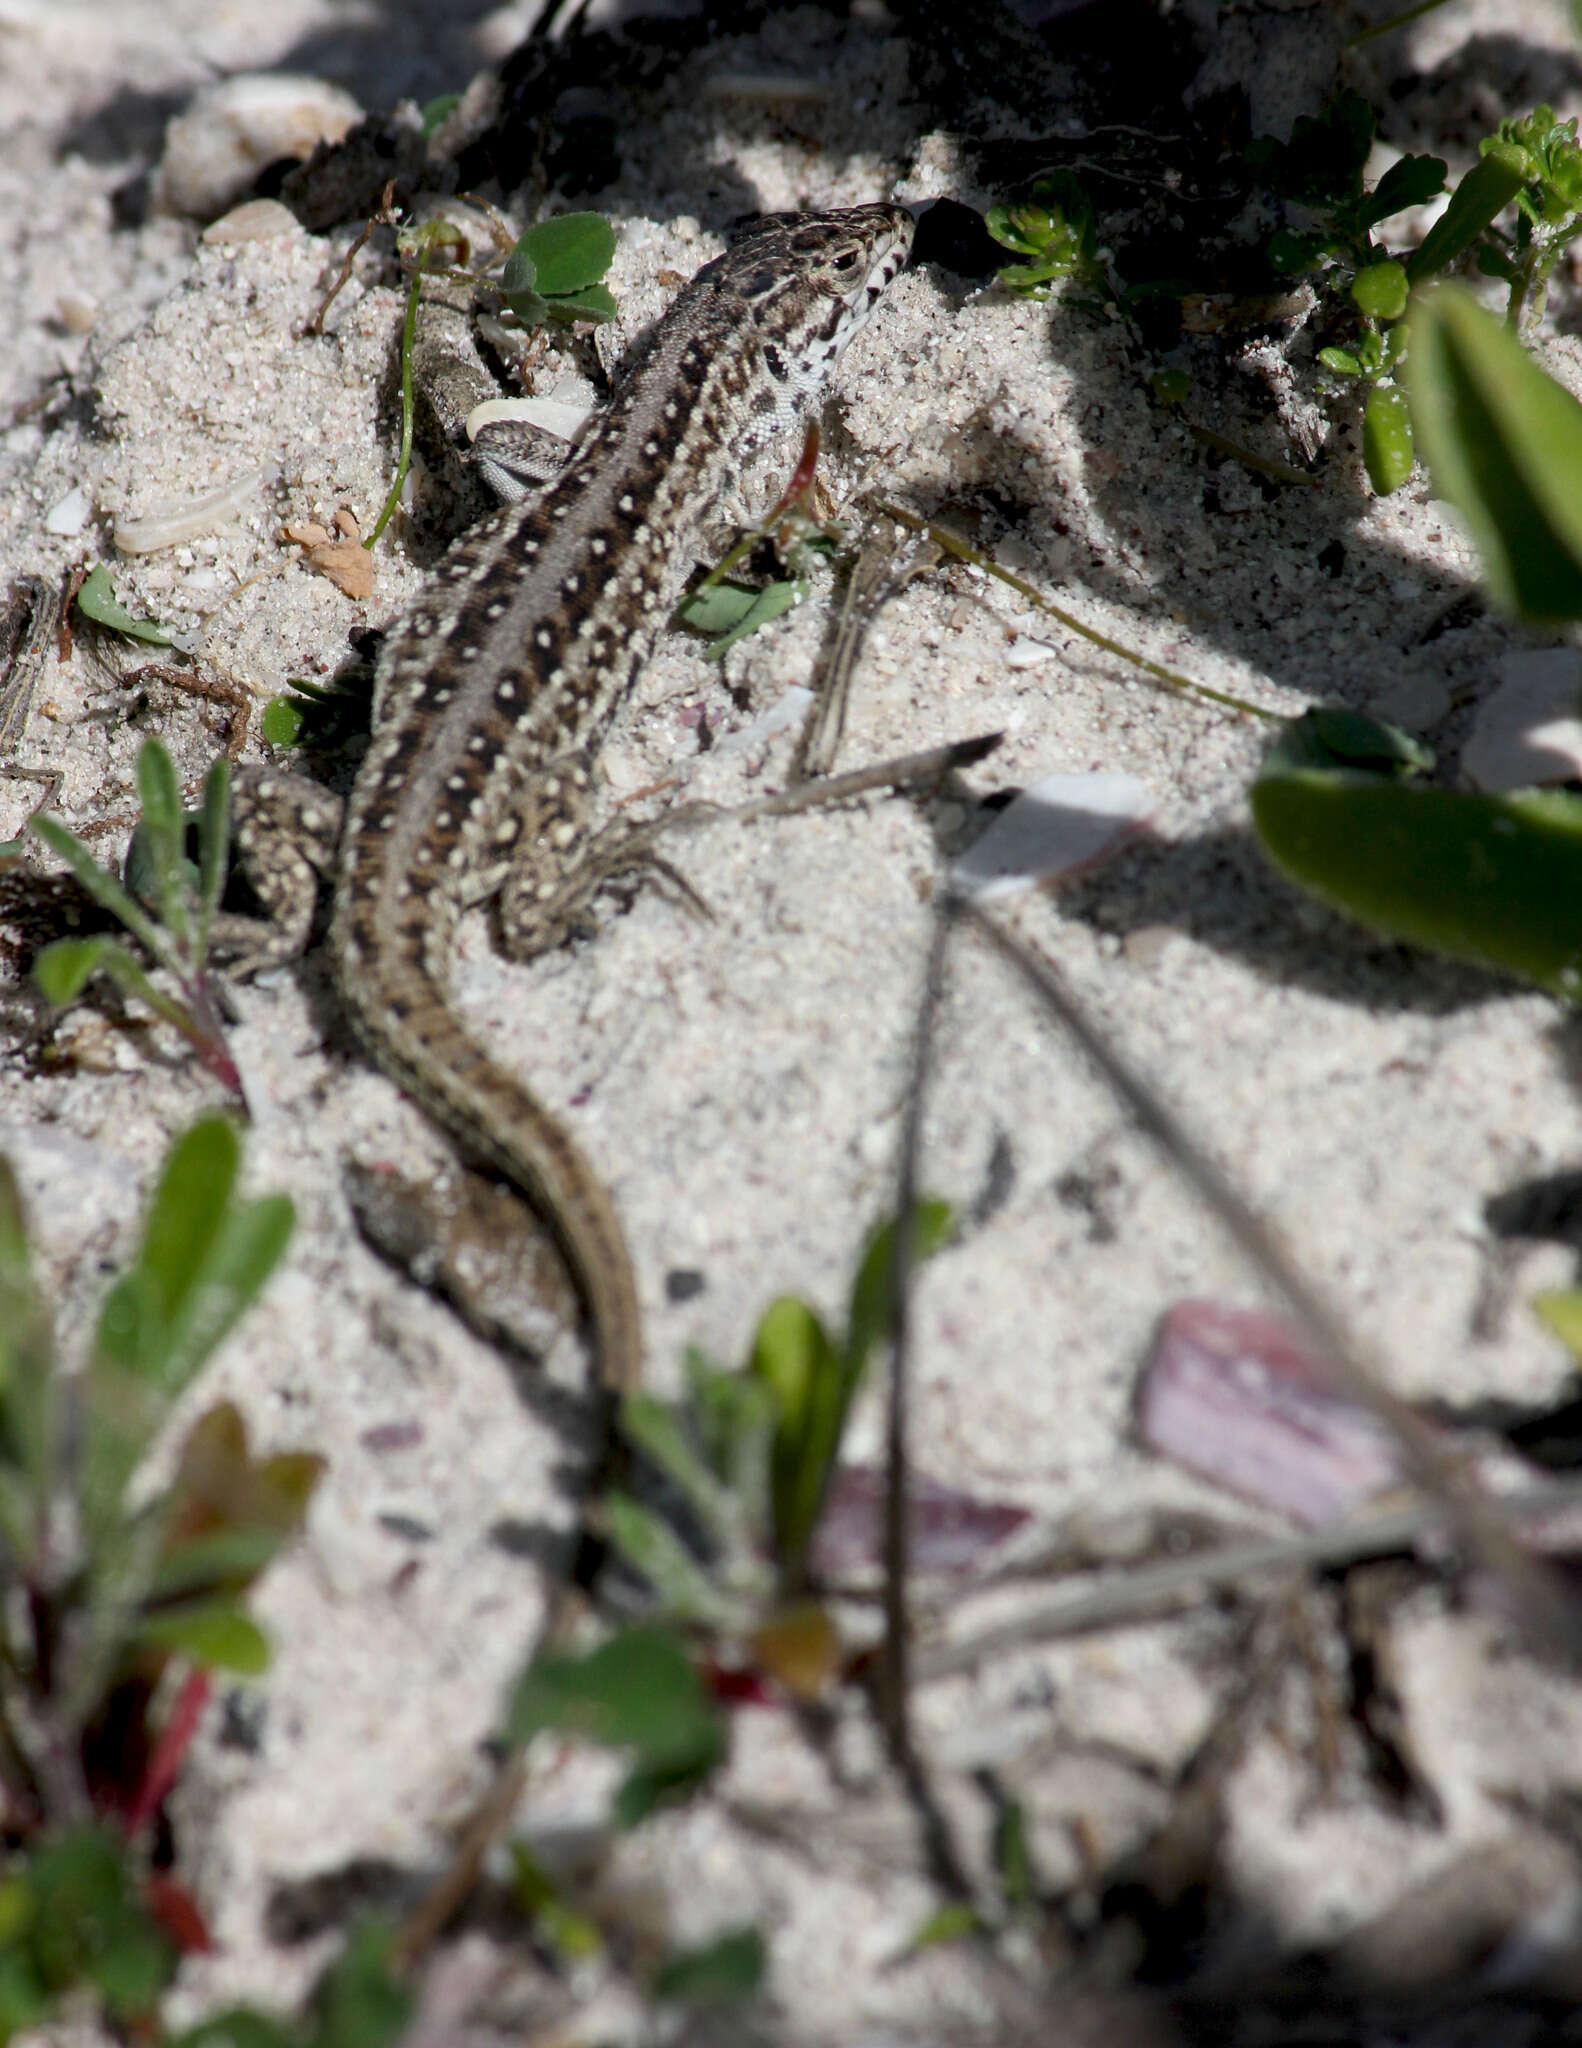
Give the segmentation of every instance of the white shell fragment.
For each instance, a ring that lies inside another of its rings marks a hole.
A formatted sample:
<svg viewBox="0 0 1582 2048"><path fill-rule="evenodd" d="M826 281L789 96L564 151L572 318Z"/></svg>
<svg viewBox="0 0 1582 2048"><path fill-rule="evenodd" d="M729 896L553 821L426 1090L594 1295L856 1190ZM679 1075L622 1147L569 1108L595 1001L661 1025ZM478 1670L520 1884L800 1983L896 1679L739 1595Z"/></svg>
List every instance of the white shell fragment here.
<svg viewBox="0 0 1582 2048"><path fill-rule="evenodd" d="M291 74L241 73L197 94L188 109L167 124L164 154L154 180L154 200L158 209L210 220L246 192L265 165L284 157L306 159L320 140L338 143L363 116L363 109L348 94L314 77Z"/></svg>
<svg viewBox="0 0 1582 2048"><path fill-rule="evenodd" d="M85 487L79 484L72 489L51 508L44 518L45 532L64 537L75 537L81 534L87 525L90 515L89 499Z"/></svg>
<svg viewBox="0 0 1582 2048"><path fill-rule="evenodd" d="M1006 667L1014 671L1024 670L1041 665L1057 656L1059 650L1049 643L1022 635L1007 652L1004 658Z"/></svg>
<svg viewBox="0 0 1582 2048"><path fill-rule="evenodd" d="M1462 759L1462 768L1472 783L1489 792L1582 779L1582 650L1562 647L1511 652L1498 663L1499 687L1479 706Z"/></svg>
<svg viewBox="0 0 1582 2048"><path fill-rule="evenodd" d="M1049 775L1018 794L953 865L951 880L958 892L979 903L1005 898L1038 883L1067 877L1109 856L1148 825L1155 805L1150 790L1136 778L1120 771Z"/></svg>
<svg viewBox="0 0 1582 2048"><path fill-rule="evenodd" d="M136 554L152 552L188 541L241 517L254 500L264 480L264 472L252 471L223 487L200 496L162 506L138 518L118 520L114 533L115 544L123 553Z"/></svg>
<svg viewBox="0 0 1582 2048"><path fill-rule="evenodd" d="M800 684L787 687L769 708L740 729L728 734L717 742L716 752L750 752L784 731L797 729L805 719L813 703L813 692Z"/></svg>
<svg viewBox="0 0 1582 2048"><path fill-rule="evenodd" d="M470 412L464 425L470 444L484 427L502 420L523 421L555 437L570 442L579 433L593 409L591 404L568 403L555 397L486 400Z"/></svg>

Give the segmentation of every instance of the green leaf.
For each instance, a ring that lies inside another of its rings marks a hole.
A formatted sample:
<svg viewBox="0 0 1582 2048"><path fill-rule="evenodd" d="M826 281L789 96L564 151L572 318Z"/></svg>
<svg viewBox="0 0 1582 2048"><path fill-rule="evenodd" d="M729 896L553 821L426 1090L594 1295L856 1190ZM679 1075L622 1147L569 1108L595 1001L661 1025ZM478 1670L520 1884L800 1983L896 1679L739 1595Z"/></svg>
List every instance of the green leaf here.
<svg viewBox="0 0 1582 2048"><path fill-rule="evenodd" d="M530 328L544 325L550 317L549 301L536 291L526 288L518 288L502 292L504 303L524 327Z"/></svg>
<svg viewBox="0 0 1582 2048"><path fill-rule="evenodd" d="M603 1497L601 1504L609 1540L625 1562L643 1577L660 1597L667 1619L716 1627L727 1626L732 1618L729 1605L714 1587L703 1568L665 1521L627 1494L612 1490Z"/></svg>
<svg viewBox="0 0 1582 2048"><path fill-rule="evenodd" d="M1025 1812L1020 1800L1007 1798L996 1815L993 1844L993 1860L1005 1905L1012 1912L1025 1911L1036 1903L1037 1888L1028 1839Z"/></svg>
<svg viewBox="0 0 1582 2048"><path fill-rule="evenodd" d="M223 754L215 760L205 779L199 829L199 955L205 951L211 925L225 887L229 844L230 789L230 764Z"/></svg>
<svg viewBox="0 0 1582 2048"><path fill-rule="evenodd" d="M1414 286L1435 275L1461 256L1486 230L1502 210L1514 200L1527 179L1521 152L1502 146L1485 156L1463 177L1453 193L1445 212L1406 260L1407 275Z"/></svg>
<svg viewBox="0 0 1582 2048"><path fill-rule="evenodd" d="M506 258L501 274L501 289L508 302L516 295L531 291L537 283L537 267L524 245L525 238L516 244Z"/></svg>
<svg viewBox="0 0 1582 2048"><path fill-rule="evenodd" d="M234 2008L219 2014L176 2036L166 2038L163 2048L302 2048L302 2036L294 2029L289 2029L257 2012L246 2008Z"/></svg>
<svg viewBox="0 0 1582 2048"><path fill-rule="evenodd" d="M697 2006L742 2001L760 1990L768 1961L762 1935L751 1926L727 1933L700 1947L672 1952L657 1969L651 1987L655 1999Z"/></svg>
<svg viewBox="0 0 1582 2048"><path fill-rule="evenodd" d="M235 1135L223 1119L210 1117L171 1147L150 1208L139 1258L109 1291L99 1318L86 1410L83 1491L85 1509L101 1540L118 1518L123 1491L143 1451L176 1397L256 1295L284 1249L292 1227L293 1207L285 1197L268 1197L244 1206L231 1201L238 1153Z"/></svg>
<svg viewBox="0 0 1582 2048"><path fill-rule="evenodd" d="M1410 155L1400 159L1387 170L1361 208L1358 225L1367 229L1398 212L1421 205L1444 189L1448 166L1444 160L1429 155Z"/></svg>
<svg viewBox="0 0 1582 2048"><path fill-rule="evenodd" d="M735 644L790 609L802 596L806 587L801 578L772 582L759 592L754 602L736 625L712 642L706 650L706 659L719 660Z"/></svg>
<svg viewBox="0 0 1582 2048"><path fill-rule="evenodd" d="M269 1668L270 1656L268 1637L234 1601L198 1601L145 1614L136 1629L135 1640L155 1648L181 1655L197 1666L224 1670L246 1677L259 1677Z"/></svg>
<svg viewBox="0 0 1582 2048"><path fill-rule="evenodd" d="M99 1325L99 1350L106 1359L156 1383L170 1396L178 1393L254 1299L285 1249L295 1217L291 1202L280 1195L240 1206L231 1201L240 1152L235 1132L223 1118L210 1117L196 1125L170 1150L151 1206L139 1259L106 1300Z"/></svg>
<svg viewBox="0 0 1582 2048"><path fill-rule="evenodd" d="M1376 384L1370 389L1363 416L1363 461L1374 492L1382 497L1398 489L1411 477L1415 467L1415 451L1410 410L1406 394L1394 384Z"/></svg>
<svg viewBox="0 0 1582 2048"><path fill-rule="evenodd" d="M231 1123L221 1117L207 1117L178 1139L166 1156L145 1223L139 1257L105 1304L100 1323L100 1347L110 1356L137 1371L156 1371L163 1363L163 1341L172 1323L195 1293L226 1224L240 1159L240 1144Z"/></svg>
<svg viewBox="0 0 1582 2048"><path fill-rule="evenodd" d="M107 570L101 565L91 571L78 590L75 601L79 610L94 623L150 645L167 646L173 644L170 634L155 622L134 617L117 601Z"/></svg>
<svg viewBox="0 0 1582 2048"><path fill-rule="evenodd" d="M105 954L117 943L108 936L100 934L90 938L57 940L46 947L37 955L33 969L34 980L47 1002L55 1006L64 1006L74 1001L103 962Z"/></svg>
<svg viewBox="0 0 1582 2048"><path fill-rule="evenodd" d="M718 659L739 640L788 610L804 592L805 584L799 579L786 579L756 589L726 580L711 581L683 601L675 615L684 625L715 637L706 652L709 658Z"/></svg>
<svg viewBox="0 0 1582 2048"><path fill-rule="evenodd" d="M26 1871L36 1906L27 1944L40 1977L51 1991L61 1992L85 1983L96 1984L112 2011L124 2017L147 2011L169 1980L174 1958L169 1944L154 1926L132 1891L125 1841L110 1828L84 1824L33 1855Z"/></svg>
<svg viewBox="0 0 1582 2048"><path fill-rule="evenodd" d="M1405 786L1375 776L1312 771L1261 777L1251 788L1251 806L1257 832L1272 860L1303 887L1387 936L1511 972L1575 1003L1582 996L1582 800L1564 793L1529 792L1499 797Z"/></svg>
<svg viewBox="0 0 1582 2048"><path fill-rule="evenodd" d="M974 1907L964 1902L946 1904L926 1918L915 1931L906 1945L905 1953L910 1954L981 1934L986 1931L983 1919Z"/></svg>
<svg viewBox="0 0 1582 2048"><path fill-rule="evenodd" d="M1412 315L1408 384L1413 425L1437 492L1452 502L1472 531L1491 593L1500 605L1533 621L1553 622L1582 615L1582 406L1537 366L1502 322L1480 308L1467 292L1444 286L1420 300Z"/></svg>
<svg viewBox="0 0 1582 2048"><path fill-rule="evenodd" d="M1379 774L1402 775L1429 772L1435 764L1435 755L1422 741L1393 725L1346 707L1317 705L1287 723L1265 759L1261 773L1267 775L1313 768L1351 768Z"/></svg>
<svg viewBox="0 0 1582 2048"><path fill-rule="evenodd" d="M616 237L610 222L597 212L575 212L537 223L519 239L506 266L506 289L519 289L509 276L514 260L531 266L535 274L521 278L522 285L534 286L544 296L578 293L599 282L608 270L616 250Z"/></svg>
<svg viewBox="0 0 1582 2048"><path fill-rule="evenodd" d="M9 2041L12 2034L32 2025L46 2017L49 1995L30 1959L24 1954L12 1952L0 1955L0 2041Z"/></svg>
<svg viewBox="0 0 1582 2048"><path fill-rule="evenodd" d="M794 1586L801 1577L808 1546L832 1477L849 1409L873 1344L893 1330L892 1267L894 1252L893 1226L887 1223L871 1234L853 1286L846 1340L837 1350L814 1311L796 1297L780 1297L766 1308L754 1337L750 1373L772 1393L778 1413L772 1456L772 1487L776 1553L787 1581ZM954 1220L948 1204L927 1199L916 1206L914 1249L918 1263L932 1255L949 1237Z"/></svg>
<svg viewBox="0 0 1582 2048"><path fill-rule="evenodd" d="M1335 207L1360 195L1362 174L1373 140L1376 116L1370 104L1358 93L1348 88L1329 102L1318 116L1301 116L1294 122L1289 143L1283 144L1269 137L1257 137L1245 152L1249 162L1279 196L1319 209Z"/></svg>
<svg viewBox="0 0 1582 2048"><path fill-rule="evenodd" d="M800 1580L807 1548L830 1481L851 1390L846 1365L814 1311L797 1297L779 1297L764 1311L754 1337L749 1370L771 1394L778 1412L771 1459L773 1513L776 1555L789 1582Z"/></svg>
<svg viewBox="0 0 1582 2048"><path fill-rule="evenodd" d="M462 94L454 91L435 96L421 108L420 118L423 136L428 137L435 133L461 103Z"/></svg>
<svg viewBox="0 0 1582 2048"><path fill-rule="evenodd" d="M58 1381L54 1368L52 1318L32 1281L25 1217L19 1191L9 1162L0 1156L0 1537L12 1552L11 1567L26 1572L48 1521L58 1450Z"/></svg>
<svg viewBox="0 0 1582 2048"><path fill-rule="evenodd" d="M748 1529L761 1530L769 1526L769 1461L776 1420L776 1406L768 1389L749 1372L727 1372L711 1364L695 1347L688 1349L684 1361L691 1411L705 1459L722 1483Z"/></svg>
<svg viewBox="0 0 1582 2048"><path fill-rule="evenodd" d="M262 739L271 746L284 747L298 744L304 721L304 706L291 696L281 695L271 700L264 709L261 720Z"/></svg>
<svg viewBox="0 0 1582 2048"><path fill-rule="evenodd" d="M163 1602L182 1594L224 1586L238 1591L262 1574L288 1539L278 1531L255 1526L224 1528L172 1548L161 1559L152 1584L151 1598Z"/></svg>
<svg viewBox="0 0 1582 2048"><path fill-rule="evenodd" d="M12 1874L0 1880L0 1950L13 1948L32 1923L35 1910L33 1892L22 1874Z"/></svg>
<svg viewBox="0 0 1582 2048"><path fill-rule="evenodd" d="M874 1342L890 1340L894 1326L893 1269L896 1226L893 1221L882 1224L870 1235L853 1287L850 1305L846 1351L848 1370L859 1375ZM921 1265L949 1242L955 1228L955 1213L946 1201L926 1197L916 1202L913 1219L912 1256L914 1265Z"/></svg>
<svg viewBox="0 0 1582 2048"><path fill-rule="evenodd" d="M543 301L550 316L564 322L583 320L602 322L614 319L619 311L613 295L605 285L597 283L576 291L548 297Z"/></svg>
<svg viewBox="0 0 1582 2048"><path fill-rule="evenodd" d="M188 915L196 874L185 856L186 821L174 766L168 753L157 740L147 739L139 751L136 771L142 811L141 827L154 882L153 893L163 925L185 952L189 937Z"/></svg>
<svg viewBox="0 0 1582 2048"><path fill-rule="evenodd" d="M1362 372L1362 364L1354 353L1335 347L1325 347L1318 352L1318 360L1337 374L1358 377Z"/></svg>
<svg viewBox="0 0 1582 2048"><path fill-rule="evenodd" d="M1405 310L1409 293L1405 265L1393 259L1384 259L1357 272L1351 287L1351 296L1364 317L1382 321L1395 321Z"/></svg>
<svg viewBox="0 0 1582 2048"><path fill-rule="evenodd" d="M1577 1357L1582 1358L1582 1289L1555 1289L1542 1291L1532 1298L1531 1306L1540 1319Z"/></svg>
<svg viewBox="0 0 1582 2048"><path fill-rule="evenodd" d="M708 582L682 600L675 615L680 622L702 633L714 635L730 630L746 617L761 594L758 589L723 579Z"/></svg>
<svg viewBox="0 0 1582 2048"><path fill-rule="evenodd" d="M587 1960L603 1953L604 1940L593 1920L566 1905L555 1885L524 1842L517 1838L509 1844L514 1886L518 1901L531 1922L535 1936L545 1942L567 1961Z"/></svg>
<svg viewBox="0 0 1582 2048"><path fill-rule="evenodd" d="M157 959L165 949L164 940L157 924L116 878L101 867L83 841L60 822L38 812L28 820L29 828L65 863L76 880L99 906L123 924Z"/></svg>
<svg viewBox="0 0 1582 2048"><path fill-rule="evenodd" d="M537 1659L520 1678L508 1711L507 1728L511 1741L522 1744L541 1729L554 1728L609 1747L634 1751L637 1765L616 1799L616 1818L630 1826L664 1796L693 1789L718 1763L724 1755L724 1725L679 1637L671 1629L650 1627L629 1629L584 1656L553 1656Z"/></svg>
<svg viewBox="0 0 1582 2048"><path fill-rule="evenodd" d="M654 1397L641 1393L628 1397L621 1407L622 1434L677 1486L716 1540L727 1539L737 1520L727 1486L708 1468L686 1432L675 1410Z"/></svg>
<svg viewBox="0 0 1582 2048"><path fill-rule="evenodd" d="M1266 250L1273 267L1286 272L1298 273L1317 269L1329 256L1339 253L1341 246L1330 237L1319 235L1300 235L1288 229L1280 229L1270 239Z"/></svg>
<svg viewBox="0 0 1582 2048"><path fill-rule="evenodd" d="M394 1958L395 1943L392 1931L378 1923L366 1922L353 1929L345 1950L325 1975L314 1997L316 2027L312 2038L313 2048L392 2048L408 2027L413 2011L413 1994L396 1974Z"/></svg>

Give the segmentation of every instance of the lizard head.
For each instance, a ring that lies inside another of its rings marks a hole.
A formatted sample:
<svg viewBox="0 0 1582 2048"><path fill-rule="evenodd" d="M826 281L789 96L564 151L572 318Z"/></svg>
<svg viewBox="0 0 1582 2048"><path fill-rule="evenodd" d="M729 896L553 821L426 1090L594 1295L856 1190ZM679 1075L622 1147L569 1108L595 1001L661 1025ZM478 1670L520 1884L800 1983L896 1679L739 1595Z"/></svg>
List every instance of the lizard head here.
<svg viewBox="0 0 1582 2048"><path fill-rule="evenodd" d="M798 412L822 385L836 357L864 325L910 252L915 225L908 209L897 204L879 204L823 213L764 215L744 225L730 251L713 266L716 287L746 303L754 315L752 331L760 365L777 392L781 413Z"/></svg>

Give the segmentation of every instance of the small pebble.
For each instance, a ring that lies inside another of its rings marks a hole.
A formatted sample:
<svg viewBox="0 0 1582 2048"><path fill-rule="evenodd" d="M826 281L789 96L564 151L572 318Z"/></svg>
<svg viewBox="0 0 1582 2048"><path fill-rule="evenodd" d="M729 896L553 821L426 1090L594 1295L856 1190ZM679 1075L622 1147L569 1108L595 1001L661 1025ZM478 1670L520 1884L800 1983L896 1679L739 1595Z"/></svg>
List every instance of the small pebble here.
<svg viewBox="0 0 1582 2048"><path fill-rule="evenodd" d="M200 238L206 244L238 244L261 241L303 233L300 224L288 208L275 199L261 198L243 202L209 225Z"/></svg>
<svg viewBox="0 0 1582 2048"><path fill-rule="evenodd" d="M81 534L87 525L90 515L88 495L84 486L78 484L50 509L44 520L45 530L54 536L75 537Z"/></svg>
<svg viewBox="0 0 1582 2048"><path fill-rule="evenodd" d="M88 293L69 289L58 294L54 315L68 334L81 335L91 330L98 316L98 302Z"/></svg>

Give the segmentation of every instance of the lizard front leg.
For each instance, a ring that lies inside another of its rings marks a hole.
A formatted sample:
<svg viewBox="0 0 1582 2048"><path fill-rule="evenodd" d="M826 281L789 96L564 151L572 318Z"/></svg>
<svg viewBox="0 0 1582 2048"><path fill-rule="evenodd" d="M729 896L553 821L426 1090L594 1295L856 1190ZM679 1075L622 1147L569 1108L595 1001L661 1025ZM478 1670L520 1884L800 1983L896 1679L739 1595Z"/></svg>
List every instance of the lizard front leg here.
<svg viewBox="0 0 1582 2048"><path fill-rule="evenodd" d="M237 863L261 910L259 917L224 911L215 921L213 939L233 974L243 978L300 957L310 943L321 883L332 878L345 809L341 798L307 777L271 769L240 770L232 789L232 834Z"/></svg>

